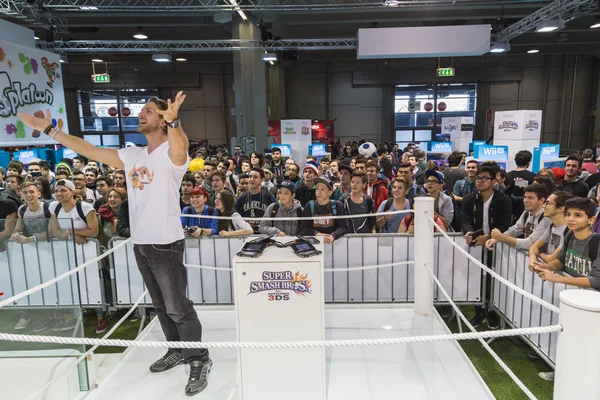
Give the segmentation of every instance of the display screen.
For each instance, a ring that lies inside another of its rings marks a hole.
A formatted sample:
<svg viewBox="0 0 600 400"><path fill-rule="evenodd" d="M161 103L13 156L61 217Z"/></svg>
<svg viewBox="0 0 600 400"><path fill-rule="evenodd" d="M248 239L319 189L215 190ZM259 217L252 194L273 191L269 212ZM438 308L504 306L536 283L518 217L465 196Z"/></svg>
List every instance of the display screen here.
<svg viewBox="0 0 600 400"><path fill-rule="evenodd" d="M303 252L301 251L311 250L312 248L312 246L308 243L301 243L296 245L297 251Z"/></svg>
<svg viewBox="0 0 600 400"><path fill-rule="evenodd" d="M262 247L262 245L260 244L255 244L249 243L251 244L248 244L245 250L250 251L260 251Z"/></svg>

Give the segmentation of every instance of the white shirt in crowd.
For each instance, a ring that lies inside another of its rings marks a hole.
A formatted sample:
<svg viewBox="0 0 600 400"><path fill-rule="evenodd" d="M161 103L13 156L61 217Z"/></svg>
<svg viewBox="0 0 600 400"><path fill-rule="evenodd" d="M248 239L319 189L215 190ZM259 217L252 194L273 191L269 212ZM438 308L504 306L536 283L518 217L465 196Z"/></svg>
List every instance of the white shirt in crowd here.
<svg viewBox="0 0 600 400"><path fill-rule="evenodd" d="M180 217L181 213L179 199L180 184L189 164L189 160L182 166L174 165L168 155L169 144L167 140L148 155L148 147L132 147L120 149L118 153L123 163L126 177L131 234L132 242L136 244L169 244L184 238Z"/></svg>
<svg viewBox="0 0 600 400"><path fill-rule="evenodd" d="M87 229L88 227L86 220L82 220L77 211L77 206L75 206L67 213L63 206L59 212L58 217L56 214L56 208L59 204L58 200L50 203L49 208L50 213L56 217L58 221L60 228L64 230L69 229ZM81 206L83 213L86 218L90 211L94 211L93 206L85 202L81 202Z"/></svg>
<svg viewBox="0 0 600 400"><path fill-rule="evenodd" d="M493 197L493 192L492 194L488 200L484 203L483 216L483 230L486 235L490 233L489 218L489 210Z"/></svg>

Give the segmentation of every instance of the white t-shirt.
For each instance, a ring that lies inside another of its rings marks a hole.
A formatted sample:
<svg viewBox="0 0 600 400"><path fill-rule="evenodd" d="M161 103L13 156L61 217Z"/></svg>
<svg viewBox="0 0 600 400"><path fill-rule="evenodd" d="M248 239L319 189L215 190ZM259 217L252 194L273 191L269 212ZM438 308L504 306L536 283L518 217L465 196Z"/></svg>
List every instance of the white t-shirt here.
<svg viewBox="0 0 600 400"><path fill-rule="evenodd" d="M484 203L483 216L483 228L484 234L489 234L490 232L489 219L489 209L491 202L493 198L493 192L492 194L488 200Z"/></svg>
<svg viewBox="0 0 600 400"><path fill-rule="evenodd" d="M167 140L148 155L148 147L132 147L120 149L117 153L124 164L127 186L131 236L133 243L138 244L169 244L184 238L180 218L181 214L179 192L182 179L189 165L189 158L183 166L175 166L168 156L169 144Z"/></svg>
<svg viewBox="0 0 600 400"><path fill-rule="evenodd" d="M58 221L59 225L61 229L87 229L88 227L86 220L82 220L77 211L77 207L75 206L68 212L63 208L59 212L58 217L55 211L57 206L59 205L59 201L54 201L49 205L49 209L50 213L56 217ZM89 212L94 211L93 206L85 202L81 202L82 210L85 217L87 218ZM70 220L70 219L72 219L72 225Z"/></svg>

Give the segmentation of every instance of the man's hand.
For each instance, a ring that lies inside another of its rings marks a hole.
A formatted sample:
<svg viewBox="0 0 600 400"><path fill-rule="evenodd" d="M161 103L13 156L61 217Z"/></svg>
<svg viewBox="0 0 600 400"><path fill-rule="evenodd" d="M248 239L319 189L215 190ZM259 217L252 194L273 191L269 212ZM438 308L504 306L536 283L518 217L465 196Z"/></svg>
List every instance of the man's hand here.
<svg viewBox="0 0 600 400"><path fill-rule="evenodd" d="M324 237L324 242L325 244L329 244L333 243L335 239L334 238L333 236L329 234L325 234Z"/></svg>
<svg viewBox="0 0 600 400"><path fill-rule="evenodd" d="M219 236L221 237L225 237L229 236L229 232L224 230L222 230L219 232Z"/></svg>
<svg viewBox="0 0 600 400"><path fill-rule="evenodd" d="M494 246L497 242L496 239L493 238L486 241L485 245L488 250L493 250Z"/></svg>
<svg viewBox="0 0 600 400"><path fill-rule="evenodd" d="M25 237L22 233L18 232L15 233L10 236L10 240L20 244L24 244L26 243L36 241L32 238L29 238Z"/></svg>
<svg viewBox="0 0 600 400"><path fill-rule="evenodd" d="M75 235L75 242L78 244L83 244L87 243L87 239L80 235Z"/></svg>
<svg viewBox="0 0 600 400"><path fill-rule="evenodd" d="M551 271L546 269L544 269L536 271L539 277L544 281L554 282L557 283L561 281L562 277L559 275Z"/></svg>
<svg viewBox="0 0 600 400"><path fill-rule="evenodd" d="M280 232L276 235L282 237L284 236L286 236L288 235L284 232Z"/></svg>
<svg viewBox="0 0 600 400"><path fill-rule="evenodd" d="M470 245L473 240L472 235L471 237L472 233L473 232L467 232L464 237L465 237L466 243Z"/></svg>
<svg viewBox="0 0 600 400"><path fill-rule="evenodd" d="M167 99L168 105L168 109L163 111L164 110L157 110L157 113L162 116L165 121L170 123L178 119L178 111L181 105L187 96L183 94L183 91L179 91L176 96L174 103L169 99Z"/></svg>
<svg viewBox="0 0 600 400"><path fill-rule="evenodd" d="M52 120L49 108L47 110L44 118L34 116L26 113L17 113L22 122L31 128L38 131L42 132L50 125L52 125Z"/></svg>
<svg viewBox="0 0 600 400"><path fill-rule="evenodd" d="M475 247L484 246L486 243L490 238L490 236L488 235L480 235L475 241Z"/></svg>
<svg viewBox="0 0 600 400"><path fill-rule="evenodd" d="M491 232L491 237L497 241L501 238L502 233L496 228L494 228Z"/></svg>

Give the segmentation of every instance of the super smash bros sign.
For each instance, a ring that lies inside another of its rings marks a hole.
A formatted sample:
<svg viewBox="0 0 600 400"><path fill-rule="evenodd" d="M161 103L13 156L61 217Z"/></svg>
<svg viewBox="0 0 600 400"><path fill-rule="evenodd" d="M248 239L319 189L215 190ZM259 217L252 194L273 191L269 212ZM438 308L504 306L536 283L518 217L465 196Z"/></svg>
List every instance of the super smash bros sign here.
<svg viewBox="0 0 600 400"><path fill-rule="evenodd" d="M43 116L46 110L50 109L53 119L53 124L66 132L66 116L64 106L64 95L62 81L62 74L58 55L33 48L28 48L0 40L0 146L49 144L56 143L52 139L28 127L21 122L17 114L23 112L39 116Z"/></svg>

